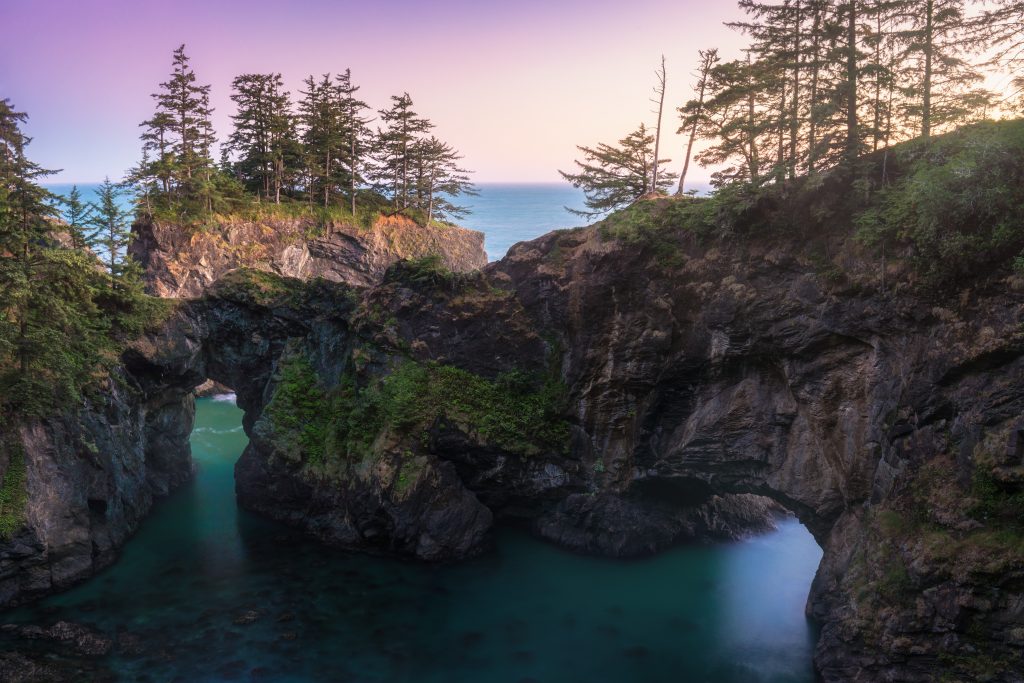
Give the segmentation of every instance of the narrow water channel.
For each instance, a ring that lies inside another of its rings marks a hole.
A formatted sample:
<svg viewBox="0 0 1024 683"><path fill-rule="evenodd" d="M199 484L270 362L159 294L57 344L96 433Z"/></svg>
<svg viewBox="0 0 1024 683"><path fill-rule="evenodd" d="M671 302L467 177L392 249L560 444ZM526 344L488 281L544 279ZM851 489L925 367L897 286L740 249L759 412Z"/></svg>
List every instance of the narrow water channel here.
<svg viewBox="0 0 1024 683"><path fill-rule="evenodd" d="M246 442L240 412L230 400L200 399L192 444L199 471L194 481L159 505L113 567L76 589L4 616L4 620L49 623L63 619L89 624L134 645L116 650L109 663L125 681L331 681L443 683L601 683L606 682L812 683L813 631L802 613L807 592L821 553L808 532L794 520L784 520L776 532L735 544L681 547L651 559L620 561L574 556L516 531L500 532L494 553L463 564L435 567L328 550L280 526L236 509L232 468Z"/></svg>

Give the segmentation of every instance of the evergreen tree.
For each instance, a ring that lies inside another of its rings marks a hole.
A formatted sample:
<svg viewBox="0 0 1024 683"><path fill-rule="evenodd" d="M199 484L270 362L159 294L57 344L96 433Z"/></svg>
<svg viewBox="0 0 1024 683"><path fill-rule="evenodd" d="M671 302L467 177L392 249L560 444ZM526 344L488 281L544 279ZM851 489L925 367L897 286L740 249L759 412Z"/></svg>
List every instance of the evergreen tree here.
<svg viewBox="0 0 1024 683"><path fill-rule="evenodd" d="M196 85L196 77L185 51L185 46L181 45L174 53L170 79L160 84L160 90L152 95L157 104L154 116L141 124L145 130L141 135L144 155L153 157L145 168L141 166L129 174L133 182L142 183L151 178L157 180L162 191L159 197L161 206L168 209L175 203L184 203L183 212L196 208L210 212L216 199L217 187L211 155L215 140L210 119L212 112L209 102L209 85Z"/></svg>
<svg viewBox="0 0 1024 683"><path fill-rule="evenodd" d="M703 165L722 167L712 175L713 184L719 186L731 182L746 182L760 184L770 177L763 174L762 159L769 150L771 132L777 130L777 125L765 112L770 110L768 97L763 86L763 64L752 60L748 54L748 59L721 63L710 69L707 87L707 93L702 115L697 121L697 135L708 142L707 146L696 155L696 160Z"/></svg>
<svg viewBox="0 0 1024 683"><path fill-rule="evenodd" d="M369 120L362 115L369 108L366 103L356 98L355 94L360 88L352 83L351 70L347 69L344 73L336 77L336 89L340 99L340 124L343 140L340 150L340 165L347 179L350 209L354 217L356 212L357 190L367 182L367 160L372 142L372 133L368 126Z"/></svg>
<svg viewBox="0 0 1024 683"><path fill-rule="evenodd" d="M947 124L963 121L987 103L988 94L975 87L982 79L976 68L965 58L969 43L966 39L965 0L904 0L899 7L905 25L898 34L904 46L903 54L914 66L913 81L906 86L912 98L908 108L908 115L919 120L920 137L929 138L935 129Z"/></svg>
<svg viewBox="0 0 1024 683"><path fill-rule="evenodd" d="M110 277L111 289L127 273L126 262L128 258L126 250L130 240L130 214L121 208L120 201L124 191L106 177L97 191L97 202L90 205L93 214L90 223L92 230L87 237L87 244L104 258Z"/></svg>
<svg viewBox="0 0 1024 683"><path fill-rule="evenodd" d="M1012 82L1014 90L1007 96L1008 100L1014 101L1019 109L1024 102L1024 98L1019 97L1024 90L1024 36L1024 0L996 0L996 6L977 17L971 27L972 38L981 38L994 49L993 61L1005 67L1013 78Z"/></svg>
<svg viewBox="0 0 1024 683"><path fill-rule="evenodd" d="M82 201L82 196L77 185L73 185L67 197L58 200L64 207L63 218L67 226L68 234L73 247L80 250L87 248L87 240L86 231L92 220L92 206Z"/></svg>
<svg viewBox="0 0 1024 683"><path fill-rule="evenodd" d="M234 130L228 141L228 149L239 155L239 160L232 166L245 187L268 201L280 202L281 192L297 162L298 154L294 120L288 93L284 91L280 74L245 74L234 78L231 99L236 103L237 111L233 116Z"/></svg>
<svg viewBox="0 0 1024 683"><path fill-rule="evenodd" d="M717 49L699 51L700 60L696 76L697 81L693 88L698 97L678 109L683 123L677 133L688 133L688 141L685 153L683 169L679 177L676 195L682 195L698 130L704 116L704 107L711 71L720 61Z"/></svg>
<svg viewBox="0 0 1024 683"><path fill-rule="evenodd" d="M601 143L594 147L577 146L578 150L583 153L583 160L574 161L578 169L575 173L559 171L563 178L574 186L584 190L586 211L568 209L578 215L590 217L599 216L629 205L652 191L665 192L675 180L675 175L670 173L659 174L658 186L652 186L654 161L654 137L642 122L639 127L614 145ZM662 162L671 161L663 158Z"/></svg>
<svg viewBox="0 0 1024 683"><path fill-rule="evenodd" d="M376 142L376 150L378 178L381 186L390 197L392 205L395 209L405 209L409 207L411 198L412 179L410 171L413 165L412 151L417 139L432 128L433 124L428 120L419 116L413 109L413 101L407 92L400 96L392 96L392 105L390 109L378 111L386 128L378 131Z"/></svg>
<svg viewBox="0 0 1024 683"><path fill-rule="evenodd" d="M329 206L334 189L340 184L338 157L345 142L342 120L342 101L338 88L329 74L324 74L319 81L310 76L304 81L307 90L300 92L303 96L299 104L299 119L303 127L302 137L304 157L308 172L310 201L315 197L322 197L323 206Z"/></svg>
<svg viewBox="0 0 1024 683"><path fill-rule="evenodd" d="M0 100L0 220L0 301L3 308L5 345L14 350L20 375L24 377L41 351L33 314L39 298L39 286L45 260L41 252L50 236L54 197L37 184L37 180L53 173L28 160L24 150L31 140L21 132L20 127L27 119L26 113L14 111L8 99Z"/></svg>
<svg viewBox="0 0 1024 683"><path fill-rule="evenodd" d="M467 209L452 202L460 195L473 195L478 194L469 178L469 171L460 167L459 161L463 158L453 147L432 136L414 143L413 157L415 161L417 184L417 207L425 211L427 226L436 217L442 220L448 220L463 217L469 213Z"/></svg>

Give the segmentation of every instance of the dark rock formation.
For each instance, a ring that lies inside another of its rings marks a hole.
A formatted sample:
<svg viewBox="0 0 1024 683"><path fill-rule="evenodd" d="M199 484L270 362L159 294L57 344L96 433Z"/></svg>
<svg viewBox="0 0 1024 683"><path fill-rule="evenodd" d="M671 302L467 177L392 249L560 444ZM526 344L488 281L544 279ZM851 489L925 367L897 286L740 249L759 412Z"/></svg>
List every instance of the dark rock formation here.
<svg viewBox="0 0 1024 683"><path fill-rule="evenodd" d="M173 298L196 297L228 271L241 267L257 268L281 275L305 280L319 278L361 286L377 283L387 268L398 260L439 254L450 269L460 272L481 269L487 262L482 233L453 226L426 228L403 216L379 216L370 227L330 222L324 227L309 219L262 218L258 220L234 219L198 229L161 221L136 223L133 227L132 255L142 264L148 289L154 295Z"/></svg>
<svg viewBox="0 0 1024 683"><path fill-rule="evenodd" d="M437 560L459 558L481 550L494 519L518 519L553 541L583 551L625 556L653 552L686 538L742 534L765 523L777 504L795 513L826 552L807 606L823 628L815 660L825 681L1022 680L1021 646L1024 641L1024 541L1018 524L1024 492L1024 280L1006 273L986 274L941 297L916 288L902 259L883 268L842 231L791 232L704 245L686 228L625 237L604 226L552 234L514 247L506 258L471 276L400 263L366 291L323 280L307 284L253 271L234 271L198 299L183 304L160 332L138 342L123 357L138 406L121 417L137 448L95 470L130 473L121 485L150 494L170 486L188 469L185 428L173 429L194 387L209 378L236 390L251 441L235 470L239 502L340 546ZM45 555L33 515L25 537L2 548L20 576L80 577L89 571L80 551ZM23 429L31 481L44 481L34 467L76 463L73 426L89 416ZM80 500L61 520L89 511L93 480L73 469L46 476ZM79 521L61 536L114 546L119 537ZM19 578L7 595L31 595L35 585ZM65 505L33 489L39 508ZM146 505L115 513L132 520Z"/></svg>
<svg viewBox="0 0 1024 683"><path fill-rule="evenodd" d="M116 551L150 509L152 501L191 477L192 469L188 439L192 426L193 404L190 395L145 395L130 375L117 374L109 379L102 393L85 403L78 412L24 423L4 440L5 471L14 455L24 460L28 498L21 528L6 542L0 540L0 605L11 605L54 592L89 576L116 559Z"/></svg>

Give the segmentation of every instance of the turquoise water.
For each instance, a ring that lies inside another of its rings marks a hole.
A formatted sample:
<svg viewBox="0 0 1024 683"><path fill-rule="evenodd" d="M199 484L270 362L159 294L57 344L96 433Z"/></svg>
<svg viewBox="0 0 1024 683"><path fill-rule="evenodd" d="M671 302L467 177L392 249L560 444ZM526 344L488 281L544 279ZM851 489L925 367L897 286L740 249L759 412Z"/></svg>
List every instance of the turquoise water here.
<svg viewBox="0 0 1024 683"><path fill-rule="evenodd" d="M2 618L48 624L62 618L90 624L126 642L125 633L138 638L137 654L115 653L108 662L124 681L323 681L441 683L609 682L810 683L813 634L802 607L821 551L796 521L784 521L777 532L735 544L681 547L651 559L619 561L572 555L512 529L498 533L495 551L466 563L438 567L333 551L306 540L283 527L236 509L233 491L233 465L247 441L240 427L241 413L231 401L200 399L192 444L199 471L194 481L157 506L113 567L79 587Z"/></svg>

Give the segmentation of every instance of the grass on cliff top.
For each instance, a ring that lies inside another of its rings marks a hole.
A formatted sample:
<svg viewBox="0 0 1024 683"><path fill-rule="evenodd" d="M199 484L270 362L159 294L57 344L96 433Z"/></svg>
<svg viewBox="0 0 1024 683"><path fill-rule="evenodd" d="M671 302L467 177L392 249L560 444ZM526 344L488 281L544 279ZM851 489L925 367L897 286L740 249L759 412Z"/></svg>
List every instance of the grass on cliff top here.
<svg viewBox="0 0 1024 683"><path fill-rule="evenodd" d="M306 284L301 280L283 277L276 274L253 268L239 268L228 273L218 280L213 291L216 295L229 300L250 303L258 306L269 307L280 305L294 305L300 303L307 290Z"/></svg>
<svg viewBox="0 0 1024 683"><path fill-rule="evenodd" d="M258 222L265 219L299 220L308 222L305 237L310 238L321 236L330 226L353 226L364 230L370 229L380 218L395 215L402 215L422 226L427 226L426 212L415 208L397 210L381 195L369 190L361 190L358 195L356 210L354 214L347 199L342 196L334 197L326 207L322 198L312 203L307 200L284 197L280 203L261 201L257 198L243 194L224 197L213 213L185 211L176 206L151 207L152 218L188 226L195 230L214 230L224 221L239 220ZM429 226L439 229L451 227L451 223L435 219L430 221Z"/></svg>
<svg viewBox="0 0 1024 683"><path fill-rule="evenodd" d="M8 467L0 484L0 540L9 541L18 530L25 524L25 510L28 502L27 485L27 473L23 454L20 449L14 449L10 454Z"/></svg>
<svg viewBox="0 0 1024 683"><path fill-rule="evenodd" d="M382 448L400 443L417 448L429 442L429 432L439 420L447 420L478 441L524 457L547 451L563 452L568 446L569 428L562 415L565 388L554 380L541 381L517 372L505 373L493 381L451 366L405 360L366 387L359 387L349 374L333 389L326 389L307 359L300 354L281 360L277 388L267 410L278 445L292 457L317 465L338 461L353 462L377 454Z"/></svg>
<svg viewBox="0 0 1024 683"><path fill-rule="evenodd" d="M928 140L913 140L864 157L854 165L778 183L757 186L741 183L724 186L707 198L670 197L641 201L606 218L599 226L604 237L653 246L661 259L668 258L681 246L682 234L689 233L706 240L753 239L787 236L810 242L831 237L853 237L880 256L909 252L911 264L925 286L944 288L994 270L1024 269L1024 120L976 123Z"/></svg>

